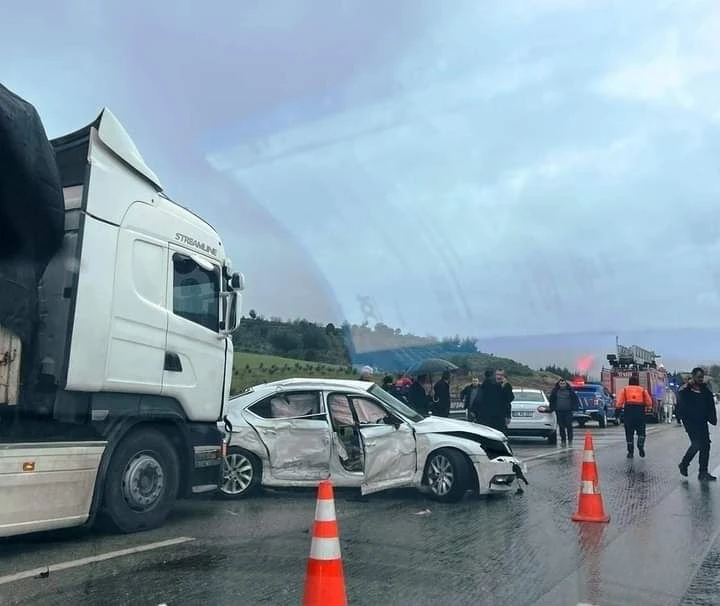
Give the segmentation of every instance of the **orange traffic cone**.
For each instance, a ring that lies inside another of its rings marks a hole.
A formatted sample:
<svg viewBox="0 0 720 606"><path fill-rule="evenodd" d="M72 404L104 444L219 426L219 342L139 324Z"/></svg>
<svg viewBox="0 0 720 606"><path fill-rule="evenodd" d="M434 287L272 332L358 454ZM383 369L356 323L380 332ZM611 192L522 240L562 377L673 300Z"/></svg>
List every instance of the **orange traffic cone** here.
<svg viewBox="0 0 720 606"><path fill-rule="evenodd" d="M581 486L578 505L578 511L571 517L572 521L579 522L598 522L605 523L609 522L609 516L605 514L602 499L599 488L599 478L595 460L592 436L590 432L586 432L585 436L581 480Z"/></svg>
<svg viewBox="0 0 720 606"><path fill-rule="evenodd" d="M307 566L306 580L302 606L346 606L347 602L342 561L340 550L338 527L336 519L334 497L332 483L326 480L319 483L314 525L312 532L312 538L310 554Z"/></svg>

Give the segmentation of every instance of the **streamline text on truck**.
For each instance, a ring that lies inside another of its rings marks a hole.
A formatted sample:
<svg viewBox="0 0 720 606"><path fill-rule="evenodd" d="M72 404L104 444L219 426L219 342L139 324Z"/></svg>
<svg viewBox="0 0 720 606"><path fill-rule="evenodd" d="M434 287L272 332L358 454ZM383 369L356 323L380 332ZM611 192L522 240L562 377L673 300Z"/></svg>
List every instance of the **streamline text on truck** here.
<svg viewBox="0 0 720 606"><path fill-rule="evenodd" d="M243 276L233 273L220 237L206 221L164 196L160 181L143 160L126 131L107 109L88 127L49 142L33 106L0 85L0 419L0 536L90 524L98 515L124 533L157 527L163 522L177 498L216 490L222 475L222 435L217 425L229 396L233 354L230 334L238 322Z"/></svg>

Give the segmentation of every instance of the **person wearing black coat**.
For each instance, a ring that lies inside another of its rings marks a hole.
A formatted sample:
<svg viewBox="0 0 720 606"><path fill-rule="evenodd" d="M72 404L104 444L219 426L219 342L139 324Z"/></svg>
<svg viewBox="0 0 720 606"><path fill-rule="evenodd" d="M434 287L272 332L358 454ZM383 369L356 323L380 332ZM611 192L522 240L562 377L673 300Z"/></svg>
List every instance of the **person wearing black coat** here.
<svg viewBox="0 0 720 606"><path fill-rule="evenodd" d="M689 466L695 456L699 452L699 472L698 479L705 482L710 481L716 481L717 477L710 474L708 469L710 454L710 440L708 424L717 425L717 412L713 394L704 383L704 372L702 368L697 367L692 370L692 376L689 382L678 390L676 410L681 421L690 440L690 445L679 465L681 475L687 478Z"/></svg>
<svg viewBox="0 0 720 606"><path fill-rule="evenodd" d="M440 380L436 382L433 388L434 395L433 402L433 415L444 417L449 417L451 405L450 386L450 372L444 371Z"/></svg>
<svg viewBox="0 0 720 606"><path fill-rule="evenodd" d="M424 416L428 416L429 398L427 389L428 379L427 375L419 375L411 384L406 395L407 400L409 404L415 411Z"/></svg>
<svg viewBox="0 0 720 606"><path fill-rule="evenodd" d="M475 420L474 416L475 404L476 399L480 396L480 382L478 377L472 377L471 383L465 386L460 393L460 397L468 420Z"/></svg>
<svg viewBox="0 0 720 606"><path fill-rule="evenodd" d="M550 410L555 412L562 446L564 446L568 443L572 446L573 438L573 412L579 410L580 406L580 401L578 396L565 379L560 379L556 384L551 392L549 399L550 406Z"/></svg>
<svg viewBox="0 0 720 606"><path fill-rule="evenodd" d="M488 370L480 387L480 396L475 400L473 412L478 423L485 425L503 432L506 432L508 421L511 415L510 410L511 406L512 388L508 383L502 384L497 381L495 374L492 370ZM508 396L505 385L509 386L510 396Z"/></svg>

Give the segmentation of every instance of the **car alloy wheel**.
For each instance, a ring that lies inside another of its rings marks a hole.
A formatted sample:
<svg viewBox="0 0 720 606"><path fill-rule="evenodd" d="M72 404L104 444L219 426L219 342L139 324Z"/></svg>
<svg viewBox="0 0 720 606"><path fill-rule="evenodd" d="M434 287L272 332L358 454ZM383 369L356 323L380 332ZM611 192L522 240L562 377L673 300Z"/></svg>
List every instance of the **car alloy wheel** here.
<svg viewBox="0 0 720 606"><path fill-rule="evenodd" d="M221 487L222 494L228 497L243 497L255 488L259 480L258 475L258 471L251 454L239 449L232 449L225 457L223 463L223 477Z"/></svg>
<svg viewBox="0 0 720 606"><path fill-rule="evenodd" d="M433 494L439 497L445 497L451 491L455 481L455 474L453 466L447 457L441 453L436 453L430 461L428 471L428 483Z"/></svg>
<svg viewBox="0 0 720 606"><path fill-rule="evenodd" d="M444 502L456 502L462 499L464 495L471 485L471 471L469 463L464 454L453 448L443 448L433 453L428 457L425 469L424 483L428 485L431 494L434 499Z"/></svg>

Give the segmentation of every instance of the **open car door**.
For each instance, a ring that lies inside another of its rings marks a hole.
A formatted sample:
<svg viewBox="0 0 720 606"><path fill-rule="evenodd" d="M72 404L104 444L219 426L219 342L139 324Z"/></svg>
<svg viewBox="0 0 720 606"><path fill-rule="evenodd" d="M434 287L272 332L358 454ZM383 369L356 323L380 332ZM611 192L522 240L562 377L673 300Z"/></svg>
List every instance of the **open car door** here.
<svg viewBox="0 0 720 606"><path fill-rule="evenodd" d="M351 402L356 416L363 449L364 461L363 467L364 475L360 490L363 495L391 488L411 485L417 470L417 456L414 430L405 422L396 421L380 403L370 397L351 397Z"/></svg>

